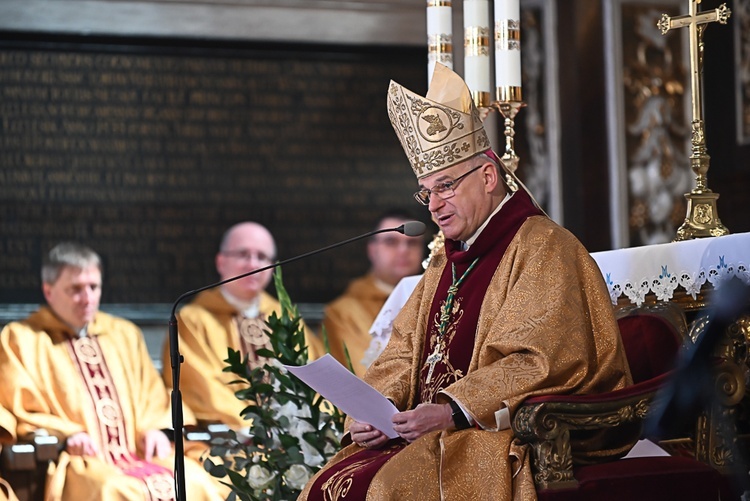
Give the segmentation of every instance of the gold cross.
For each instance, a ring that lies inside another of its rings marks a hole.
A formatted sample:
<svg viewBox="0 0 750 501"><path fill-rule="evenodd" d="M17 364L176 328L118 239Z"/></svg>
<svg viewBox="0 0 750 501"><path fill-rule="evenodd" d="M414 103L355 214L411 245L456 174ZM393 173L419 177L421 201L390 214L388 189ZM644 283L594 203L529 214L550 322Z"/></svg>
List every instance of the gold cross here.
<svg viewBox="0 0 750 501"><path fill-rule="evenodd" d="M691 141L691 167L696 176L696 186L690 193L685 195L688 200L688 213L684 223L678 230L675 240L684 240L696 237L717 236L729 233L728 229L724 227L718 217L715 202L719 195L714 193L708 188L706 175L709 168L710 159L706 147L702 105L702 89L701 80L703 57L703 32L708 23L715 22L725 25L732 12L724 4L713 10L698 12L698 6L702 0L689 0L689 14L673 17L663 14L657 24L663 35L674 29L685 27L689 28L691 79L692 128ZM711 214L707 218L700 214Z"/></svg>
<svg viewBox="0 0 750 501"><path fill-rule="evenodd" d="M701 117L702 112L700 106L701 97L700 90L700 75L702 71L702 61L703 47L702 36L706 24L713 22L718 22L726 25L732 11L724 4L717 8L709 11L699 12L698 7L702 0L689 0L689 14L673 17L663 14L657 25L663 36L672 29L688 27L690 36L691 80L691 87L693 95L693 115L694 119Z"/></svg>

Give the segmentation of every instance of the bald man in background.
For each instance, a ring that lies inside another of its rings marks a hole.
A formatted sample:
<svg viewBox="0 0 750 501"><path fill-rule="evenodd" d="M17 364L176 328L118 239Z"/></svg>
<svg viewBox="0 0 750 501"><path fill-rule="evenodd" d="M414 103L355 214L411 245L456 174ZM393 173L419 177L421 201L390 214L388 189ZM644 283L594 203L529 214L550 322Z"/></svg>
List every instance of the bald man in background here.
<svg viewBox="0 0 750 501"><path fill-rule="evenodd" d="M264 365L265 359L256 355L256 350L270 347L265 322L272 312L281 313L280 303L265 291L271 280L274 271L270 269L200 293L195 300L180 310L178 317L179 348L184 360L181 369L181 390L184 403L194 412L200 425L223 423L234 429L242 429L246 424L240 414L248 403L237 399L234 393L237 388L229 383L237 378L234 374L224 372L229 347L247 356L251 368ZM223 236L215 261L217 271L222 281L272 264L276 259L276 246L270 231L256 222L241 222L229 228ZM311 360L323 355L322 342L305 326L308 355ZM165 343L163 355L163 377L168 387L173 387L168 343Z"/></svg>

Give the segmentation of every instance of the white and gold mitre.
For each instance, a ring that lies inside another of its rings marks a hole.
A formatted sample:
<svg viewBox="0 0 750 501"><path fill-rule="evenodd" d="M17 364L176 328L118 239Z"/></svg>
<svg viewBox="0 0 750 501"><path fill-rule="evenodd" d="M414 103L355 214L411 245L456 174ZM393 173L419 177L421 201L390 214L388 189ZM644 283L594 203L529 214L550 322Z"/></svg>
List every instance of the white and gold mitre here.
<svg viewBox="0 0 750 501"><path fill-rule="evenodd" d="M390 82L387 100L387 108L391 123L418 179L465 161L491 148L488 137L483 127L480 115L472 99L470 91L461 77L444 65L436 63L434 73L426 97L421 97L393 81Z"/></svg>

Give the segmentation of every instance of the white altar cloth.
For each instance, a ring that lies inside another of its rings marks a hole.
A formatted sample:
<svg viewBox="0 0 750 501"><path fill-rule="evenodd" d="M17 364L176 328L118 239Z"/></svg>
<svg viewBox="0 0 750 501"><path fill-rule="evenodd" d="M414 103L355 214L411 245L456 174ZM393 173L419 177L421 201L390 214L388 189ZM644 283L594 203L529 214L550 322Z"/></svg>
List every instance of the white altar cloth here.
<svg viewBox="0 0 750 501"><path fill-rule="evenodd" d="M592 254L604 277L613 303L617 303L620 296L625 295L632 304L641 305L649 292L653 292L658 300L670 300L679 286L694 299L707 281L716 288L724 278L737 277L750 286L750 233L739 234L599 252Z"/></svg>

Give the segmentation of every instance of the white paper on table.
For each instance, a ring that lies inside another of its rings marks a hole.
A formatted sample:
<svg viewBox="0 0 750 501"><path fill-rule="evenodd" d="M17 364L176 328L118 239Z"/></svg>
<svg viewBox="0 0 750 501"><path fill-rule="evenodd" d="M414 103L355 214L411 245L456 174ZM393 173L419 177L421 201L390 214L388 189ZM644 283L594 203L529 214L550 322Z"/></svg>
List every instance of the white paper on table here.
<svg viewBox="0 0 750 501"><path fill-rule="evenodd" d="M386 434L390 438L397 438L398 434L393 429L391 417L399 411L391 402L371 386L352 373L329 354L326 355L304 366L283 366L289 371L349 416L357 421L367 423Z"/></svg>

